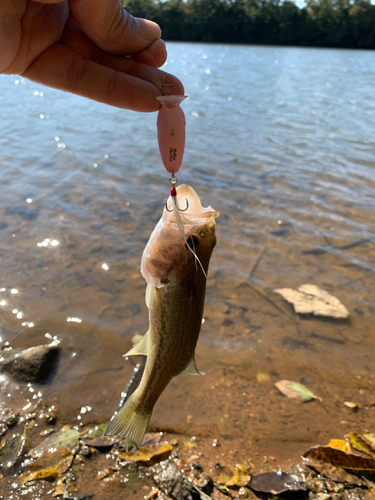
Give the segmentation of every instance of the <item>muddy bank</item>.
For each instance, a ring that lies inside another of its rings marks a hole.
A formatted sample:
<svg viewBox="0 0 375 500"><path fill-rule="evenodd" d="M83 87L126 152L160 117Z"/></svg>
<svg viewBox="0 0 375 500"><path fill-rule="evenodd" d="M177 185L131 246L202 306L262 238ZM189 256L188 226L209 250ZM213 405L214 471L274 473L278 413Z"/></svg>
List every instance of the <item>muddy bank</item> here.
<svg viewBox="0 0 375 500"><path fill-rule="evenodd" d="M183 417L183 401L179 400L169 403L170 418L160 425L154 417L141 457L131 452L124 441L102 436L108 418L104 419L95 406L104 395L92 389L79 405L67 388L66 397L48 396L62 369L68 378L64 360L71 357L70 349L55 337L51 342L59 354L44 382L24 382L13 378L4 370L0 376L1 389L0 450L1 483L0 498L11 500L22 498L27 494L43 500L55 495L59 498L100 499L145 498L184 500L243 498L273 498L277 491L286 498L320 500L371 499L373 494L372 473L365 481L361 467L354 475L338 476L325 468L319 476L319 469L309 468L301 457L311 445L322 445L351 433L374 436L374 421L375 401L370 398L374 380L357 377L347 392L333 396L323 387L314 389L321 399L307 402L286 398L274 386L275 375L260 371L252 382L229 366L218 375L200 408L208 408L218 416L218 424L210 429L203 411L199 414L199 402L192 394L189 411ZM2 358L19 359L20 351L14 356L17 346L2 345ZM117 376L131 375L132 369L129 365L127 374L122 367L117 370ZM284 483L280 486L280 471L291 474ZM91 371L99 379L106 370ZM174 412L179 408L180 421L176 424ZM278 472L279 475L259 476L264 472ZM62 459L56 462L53 455L62 452ZM114 409L107 405L104 410L109 416ZM242 398L235 398L240 388ZM348 401L355 402L355 406L346 405ZM304 384L314 387L307 379Z"/></svg>
<svg viewBox="0 0 375 500"><path fill-rule="evenodd" d="M30 401L22 408L3 408L0 416L1 432L0 465L0 499L17 500L25 497L42 500L50 498L84 500L92 499L99 500L131 498L135 500L151 499L160 500L225 500L237 498L262 499L283 498L293 500L369 500L374 498L375 484L375 434L368 435L372 440L366 449L367 454L355 449L361 439L356 435L346 441L337 441L334 448L324 448L330 451L330 463L325 455L322 462L317 461L315 448L311 448L302 460L296 452L286 460L266 452L266 448L235 439L199 437L167 432L148 433L140 450L132 451L124 441L103 435L106 425L82 423L62 425L62 417L56 405L48 406L28 383L19 393ZM341 469L335 461L340 460L348 469ZM347 448L344 459L341 447Z"/></svg>

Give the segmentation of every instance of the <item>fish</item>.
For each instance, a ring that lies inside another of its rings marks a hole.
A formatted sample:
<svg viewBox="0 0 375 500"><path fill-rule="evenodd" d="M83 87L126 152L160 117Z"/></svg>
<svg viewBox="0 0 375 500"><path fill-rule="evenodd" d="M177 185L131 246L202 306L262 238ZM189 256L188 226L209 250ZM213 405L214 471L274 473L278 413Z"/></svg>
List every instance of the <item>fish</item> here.
<svg viewBox="0 0 375 500"><path fill-rule="evenodd" d="M215 219L220 214L211 207L203 208L200 199L194 189L188 185L182 183L177 189L175 199L170 196L163 211L162 217L153 231L142 255L141 272L147 283L146 294L146 303L149 314L149 329L139 342L128 352L126 356L140 355L147 356L143 375L139 385L127 400L122 408L114 415L107 428L106 435L116 435L126 438L136 449L140 447L148 426L153 409L158 399L173 378L181 374L204 375L196 368L195 351L202 323L207 275L211 255L216 244L215 227ZM170 211L167 207L173 203L180 207L186 206L186 210L182 211L175 209Z"/></svg>

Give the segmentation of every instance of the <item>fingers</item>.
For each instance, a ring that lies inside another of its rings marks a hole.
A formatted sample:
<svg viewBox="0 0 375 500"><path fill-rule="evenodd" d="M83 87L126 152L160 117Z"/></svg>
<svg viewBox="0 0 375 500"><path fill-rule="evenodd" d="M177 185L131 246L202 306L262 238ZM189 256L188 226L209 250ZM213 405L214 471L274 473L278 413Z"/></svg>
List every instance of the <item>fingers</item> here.
<svg viewBox="0 0 375 500"><path fill-rule="evenodd" d="M167 52L166 48L165 43L161 38L151 44L145 49L132 55L132 59L136 60L143 63L153 67L157 68L163 65L167 58Z"/></svg>
<svg viewBox="0 0 375 500"><path fill-rule="evenodd" d="M158 95L162 95L164 91L162 84L165 75L172 84L175 95L182 95L184 92L184 87L178 78L163 71L158 70L156 66L164 63L166 56L166 50L164 41L158 40L139 53L135 54L130 58L111 55L100 49L83 33L75 22L69 20L61 40L62 44L83 56L101 65L123 73L127 73L137 78L145 80L156 86L160 91Z"/></svg>
<svg viewBox="0 0 375 500"><path fill-rule="evenodd" d="M160 70L155 69L127 58L120 58L109 56L119 60L119 65L130 64L130 74L94 62L62 45L55 45L46 50L28 69L22 76L51 87L83 96L90 99L121 108L142 112L148 112L157 111L160 107L156 97L160 96L162 79ZM150 81L158 80L158 87ZM167 78L174 81L174 77L168 74Z"/></svg>
<svg viewBox="0 0 375 500"><path fill-rule="evenodd" d="M102 49L113 54L133 54L141 51L160 38L161 33L160 28L157 24L149 20L132 17L121 5L119 0L70 0L69 4L74 18L88 37Z"/></svg>
<svg viewBox="0 0 375 500"><path fill-rule="evenodd" d="M19 48L19 42L22 34L21 27L21 19L25 10L24 6L18 5L12 0L1 0L0 17L0 72L4 71L11 63L15 57Z"/></svg>
<svg viewBox="0 0 375 500"><path fill-rule="evenodd" d="M101 49L84 34L79 25L74 20L69 20L66 24L63 34L60 40L61 43L78 52L88 58L95 60L96 62L100 62L100 57L109 53ZM132 59L139 61L155 68L162 66L167 58L167 53L165 43L160 38L146 48L132 55ZM121 56L130 55L130 53L126 52Z"/></svg>

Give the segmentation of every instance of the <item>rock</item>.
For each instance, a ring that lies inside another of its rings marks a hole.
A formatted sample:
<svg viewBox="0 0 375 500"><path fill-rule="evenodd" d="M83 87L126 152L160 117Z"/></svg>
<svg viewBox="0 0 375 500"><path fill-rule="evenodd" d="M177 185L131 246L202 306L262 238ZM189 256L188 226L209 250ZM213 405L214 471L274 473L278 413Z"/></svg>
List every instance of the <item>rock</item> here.
<svg viewBox="0 0 375 500"><path fill-rule="evenodd" d="M0 368L2 372L8 372L15 380L26 382L41 382L46 380L54 371L58 358L59 350L59 346L39 345L14 354L4 362Z"/></svg>
<svg viewBox="0 0 375 500"><path fill-rule="evenodd" d="M296 476L280 471L274 472L266 472L258 474L252 477L249 484L250 488L258 493L269 493L273 495L277 495L288 492L306 491L306 485Z"/></svg>
<svg viewBox="0 0 375 500"><path fill-rule="evenodd" d="M193 500L193 496L190 490L191 489L191 485L185 476L180 471L175 463L171 461L163 461L153 467L153 478L158 488L174 500Z"/></svg>

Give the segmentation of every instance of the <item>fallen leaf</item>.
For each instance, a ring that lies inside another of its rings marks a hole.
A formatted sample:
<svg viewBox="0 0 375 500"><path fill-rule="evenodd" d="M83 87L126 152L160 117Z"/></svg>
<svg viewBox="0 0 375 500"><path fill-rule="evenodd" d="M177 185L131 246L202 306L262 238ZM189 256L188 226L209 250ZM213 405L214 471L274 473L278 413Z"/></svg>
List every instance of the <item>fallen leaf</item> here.
<svg viewBox="0 0 375 500"><path fill-rule="evenodd" d="M225 494L229 493L230 490L229 490L227 486L219 484L215 482L214 485L220 492Z"/></svg>
<svg viewBox="0 0 375 500"><path fill-rule="evenodd" d="M366 443L373 448L375 452L375 434L373 433L366 433L362 435L362 436Z"/></svg>
<svg viewBox="0 0 375 500"><path fill-rule="evenodd" d="M309 401L313 399L317 399L321 400L321 398L317 397L314 393L303 385L299 383L291 381L285 380L281 380L283 381L276 382L275 385L280 392L289 398L298 399L304 401Z"/></svg>
<svg viewBox="0 0 375 500"><path fill-rule="evenodd" d="M14 473L14 468L21 463L22 459L26 454L31 447L31 442L30 438L26 434L26 427L24 433L11 438L10 440L5 442L0 451L0 469L4 476Z"/></svg>
<svg viewBox="0 0 375 500"><path fill-rule="evenodd" d="M151 433L146 433L143 439L141 447L142 446L151 446L159 443L160 442L163 435L163 433L161 432L155 432L153 433L149 432Z"/></svg>
<svg viewBox="0 0 375 500"><path fill-rule="evenodd" d="M241 464L237 464L234 468L230 467L223 467L218 477L215 482L220 485L231 486L238 486L240 487L245 486L249 483L251 476L246 468Z"/></svg>
<svg viewBox="0 0 375 500"><path fill-rule="evenodd" d="M110 472L109 469L106 469L100 472L98 470L98 474L96 478L96 479L100 481L101 480L109 476Z"/></svg>
<svg viewBox="0 0 375 500"><path fill-rule="evenodd" d="M352 450L349 442L344 440L336 439L331 439L328 444L329 447L331 448L340 450L346 453L352 453Z"/></svg>
<svg viewBox="0 0 375 500"><path fill-rule="evenodd" d="M118 456L121 460L127 460L125 461L135 462L141 465L150 465L158 461L165 460L173 449L173 446L167 442L163 442L153 446L149 446L141 447L139 450L132 452L119 453Z"/></svg>
<svg viewBox="0 0 375 500"><path fill-rule="evenodd" d="M184 443L183 443L185 447L190 448L195 448L197 447L197 443L190 441L184 441Z"/></svg>
<svg viewBox="0 0 375 500"><path fill-rule="evenodd" d="M77 445L79 438L79 431L72 429L62 429L57 432L50 435L28 453L28 455L34 458L38 458L44 454L49 450L51 451L61 446L67 447L71 449Z"/></svg>
<svg viewBox="0 0 375 500"><path fill-rule="evenodd" d="M94 447L108 447L112 446L115 442L115 438L109 436L105 436L105 433L108 426L107 424L96 425L91 427L87 432L87 428L82 436L82 440L83 444Z"/></svg>
<svg viewBox="0 0 375 500"><path fill-rule="evenodd" d="M362 474L367 473L371 475L375 473L375 460L359 451L353 450L348 442L344 445L340 440L332 440L328 446L316 446L309 448L303 457L306 464L329 478L338 481L345 481L349 483L361 485L364 482L352 474Z"/></svg>
<svg viewBox="0 0 375 500"><path fill-rule="evenodd" d="M340 300L330 294L326 291L313 284L304 284L299 287L298 291L288 288L276 289L275 292L279 293L287 301L292 304L296 313L307 314L311 314L319 316L339 318L346 318L349 316L349 312L345 306L340 301Z"/></svg>
<svg viewBox="0 0 375 500"><path fill-rule="evenodd" d="M152 499L158 496L160 491L158 488L154 488L145 498L148 500Z"/></svg>
<svg viewBox="0 0 375 500"><path fill-rule="evenodd" d="M57 481L57 484L54 492L51 497L57 497L55 496L63 495L70 492L76 492L79 490L73 486L68 480L65 481L61 479Z"/></svg>
<svg viewBox="0 0 375 500"><path fill-rule="evenodd" d="M344 437L349 441L351 446L357 450L361 451L361 452L365 453L374 459L375 459L375 450L374 446L375 444L375 440L372 446L368 441L367 441L365 437L355 433L350 433Z"/></svg>
<svg viewBox="0 0 375 500"><path fill-rule="evenodd" d="M359 407L356 403L351 402L347 401L346 400L343 404L354 412L358 411Z"/></svg>
<svg viewBox="0 0 375 500"><path fill-rule="evenodd" d="M32 480L48 478L56 478L58 477L69 469L73 460L73 456L69 448L62 446L56 449L52 452L48 452L39 458L26 469L21 476L23 484Z"/></svg>
<svg viewBox="0 0 375 500"><path fill-rule="evenodd" d="M118 470L117 466L115 467L109 467L106 469L100 472L98 470L97 480L99 480L99 481L113 474Z"/></svg>
<svg viewBox="0 0 375 500"><path fill-rule="evenodd" d="M307 488L305 484L296 476L285 473L281 471L271 472L262 473L252 477L249 486L253 490L259 493L269 493L276 495L290 491L305 491Z"/></svg>

